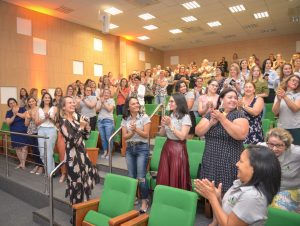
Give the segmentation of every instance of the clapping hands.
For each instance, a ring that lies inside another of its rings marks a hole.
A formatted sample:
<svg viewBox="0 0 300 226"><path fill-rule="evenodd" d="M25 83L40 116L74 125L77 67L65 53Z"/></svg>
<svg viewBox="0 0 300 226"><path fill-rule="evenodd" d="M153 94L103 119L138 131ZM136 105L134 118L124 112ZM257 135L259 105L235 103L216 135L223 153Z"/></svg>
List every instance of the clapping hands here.
<svg viewBox="0 0 300 226"><path fill-rule="evenodd" d="M212 182L207 179L201 179L203 180L197 179L195 181L194 179L195 188L196 192L210 201L214 198L216 198L219 200L221 200L222 188L222 183L219 184L217 189L215 186L215 184L213 180Z"/></svg>

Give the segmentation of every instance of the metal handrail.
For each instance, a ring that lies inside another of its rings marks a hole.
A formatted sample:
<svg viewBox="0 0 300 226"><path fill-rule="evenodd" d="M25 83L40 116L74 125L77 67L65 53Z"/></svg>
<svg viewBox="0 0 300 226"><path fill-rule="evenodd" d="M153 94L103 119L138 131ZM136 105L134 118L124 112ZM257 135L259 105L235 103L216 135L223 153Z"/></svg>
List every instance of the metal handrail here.
<svg viewBox="0 0 300 226"><path fill-rule="evenodd" d="M0 130L0 134L3 133L5 138L5 146L6 164L6 176L9 177L8 157L8 134L19 135L27 137L43 138L44 140L44 150L45 148L44 155L44 164L46 169L47 169L47 145L46 139L49 139L49 137L45 136L35 135L24 133L15 132L3 130ZM47 170L46 171L45 169L44 184L45 184L44 193L47 193L49 184L46 182L48 182L47 178L48 180Z"/></svg>
<svg viewBox="0 0 300 226"><path fill-rule="evenodd" d="M60 169L62 165L66 163L66 162L64 159L62 162L61 161L50 174L49 179L49 204L50 206L49 211L50 211L49 215L50 221L50 226L53 226L54 217L54 213L53 198L53 175Z"/></svg>
<svg viewBox="0 0 300 226"><path fill-rule="evenodd" d="M108 141L108 145L109 161L109 172L112 173L112 152L110 143L111 143L113 138L119 133L122 128L120 125L120 129L119 127L110 137ZM151 115L150 116L150 120L161 107L162 109L162 115L166 114L165 113L164 104L159 104L155 109Z"/></svg>

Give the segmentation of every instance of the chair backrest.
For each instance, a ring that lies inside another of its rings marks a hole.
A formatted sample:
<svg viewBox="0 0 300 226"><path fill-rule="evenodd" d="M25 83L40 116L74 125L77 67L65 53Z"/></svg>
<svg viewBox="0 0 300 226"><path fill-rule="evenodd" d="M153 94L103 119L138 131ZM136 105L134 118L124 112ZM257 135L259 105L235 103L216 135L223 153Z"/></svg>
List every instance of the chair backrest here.
<svg viewBox="0 0 300 226"><path fill-rule="evenodd" d="M145 104L145 111L148 116L149 116L153 113L155 109L158 105L156 104Z"/></svg>
<svg viewBox="0 0 300 226"><path fill-rule="evenodd" d="M121 125L122 117L122 115L117 115L115 121L115 131L119 129ZM114 137L114 141L118 143L121 143L121 132L120 132Z"/></svg>
<svg viewBox="0 0 300 226"><path fill-rule="evenodd" d="M96 148L97 146L98 139L99 133L98 131L91 131L90 135L88 140L85 141L85 148Z"/></svg>
<svg viewBox="0 0 300 226"><path fill-rule="evenodd" d="M152 155L150 163L150 170L153 171L157 171L160 159L162 149L165 142L167 138L165 137L156 136Z"/></svg>
<svg viewBox="0 0 300 226"><path fill-rule="evenodd" d="M272 109L273 103L265 103L265 108L266 108L264 116L264 119L270 119L271 121L275 121L275 116L273 112L272 113Z"/></svg>
<svg viewBox="0 0 300 226"><path fill-rule="evenodd" d="M291 212L275 208L270 208L269 206L268 211L268 218L266 222L265 226L299 226L300 224L300 214L293 212Z"/></svg>
<svg viewBox="0 0 300 226"><path fill-rule="evenodd" d="M264 138L266 136L267 132L271 129L272 123L273 122L269 119L263 119L262 122L262 126Z"/></svg>
<svg viewBox="0 0 300 226"><path fill-rule="evenodd" d="M198 197L197 197L196 193L184 190L166 186L161 185L157 185L154 192L153 201L150 213L149 218L148 226L164 226L168 225L177 226L194 226L196 212L197 206L197 201Z"/></svg>
<svg viewBox="0 0 300 226"><path fill-rule="evenodd" d="M205 141L203 140L187 140L187 148L189 160L190 172L191 179L196 179L199 171L199 167L202 162L202 159L205 147Z"/></svg>
<svg viewBox="0 0 300 226"><path fill-rule="evenodd" d="M1 128L1 130L6 131L10 131L10 129L9 125L5 122L3 122Z"/></svg>
<svg viewBox="0 0 300 226"><path fill-rule="evenodd" d="M137 187L137 180L129 177L112 174L107 174L105 178L104 185L98 209L98 212L112 218L133 210Z"/></svg>
<svg viewBox="0 0 300 226"><path fill-rule="evenodd" d="M202 117L201 116L197 116L196 118L195 116L196 124L196 125L201 121Z"/></svg>

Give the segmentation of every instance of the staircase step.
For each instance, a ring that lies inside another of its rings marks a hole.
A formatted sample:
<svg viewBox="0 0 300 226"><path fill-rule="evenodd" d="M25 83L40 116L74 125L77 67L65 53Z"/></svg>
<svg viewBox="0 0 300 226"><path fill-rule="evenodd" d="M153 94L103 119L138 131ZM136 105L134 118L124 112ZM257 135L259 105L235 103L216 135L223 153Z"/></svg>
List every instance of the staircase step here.
<svg viewBox="0 0 300 226"><path fill-rule="evenodd" d="M41 226L49 226L50 220L49 216L50 214L49 206L42 208L37 210L33 212L33 221ZM66 213L55 208L54 209L54 221L53 221L55 226L65 226L70 225L70 221L72 214L71 210L68 215L67 213Z"/></svg>

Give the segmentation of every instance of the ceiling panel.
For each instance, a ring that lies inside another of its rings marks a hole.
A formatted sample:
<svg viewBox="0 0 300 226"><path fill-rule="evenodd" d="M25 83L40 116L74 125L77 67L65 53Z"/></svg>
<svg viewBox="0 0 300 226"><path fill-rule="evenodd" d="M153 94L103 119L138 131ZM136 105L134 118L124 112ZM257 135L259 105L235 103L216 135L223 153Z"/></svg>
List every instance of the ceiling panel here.
<svg viewBox="0 0 300 226"><path fill-rule="evenodd" d="M143 41L136 39L134 41L160 49L176 49L199 46L243 40L251 38L267 37L285 34L300 33L300 23L291 23L291 15L288 14L289 10L300 6L300 0L195 0L200 4L200 8L189 10L185 9L181 4L190 1L188 0L98 0L4 0L30 9L35 8L37 12L39 8L45 8L49 10L53 16L72 22L96 29L101 31L101 23L98 19L98 12L107 8L113 6L123 11L122 14L111 16L111 22L119 26L119 28L111 30L110 33L118 36L129 35L136 36L147 35L151 39ZM232 14L227 7L243 4L247 11ZM259 20L254 19L253 13L267 11L271 17ZM152 20L144 21L137 16L147 12L153 14L156 18ZM186 24L180 17L193 15L199 20L192 22ZM211 28L206 23L218 20L223 24L219 27ZM142 27L151 24L158 26L157 30L148 31ZM183 29L183 33L173 35L168 30L178 28ZM69 13L65 13L59 12L55 9L60 7L70 9Z"/></svg>

